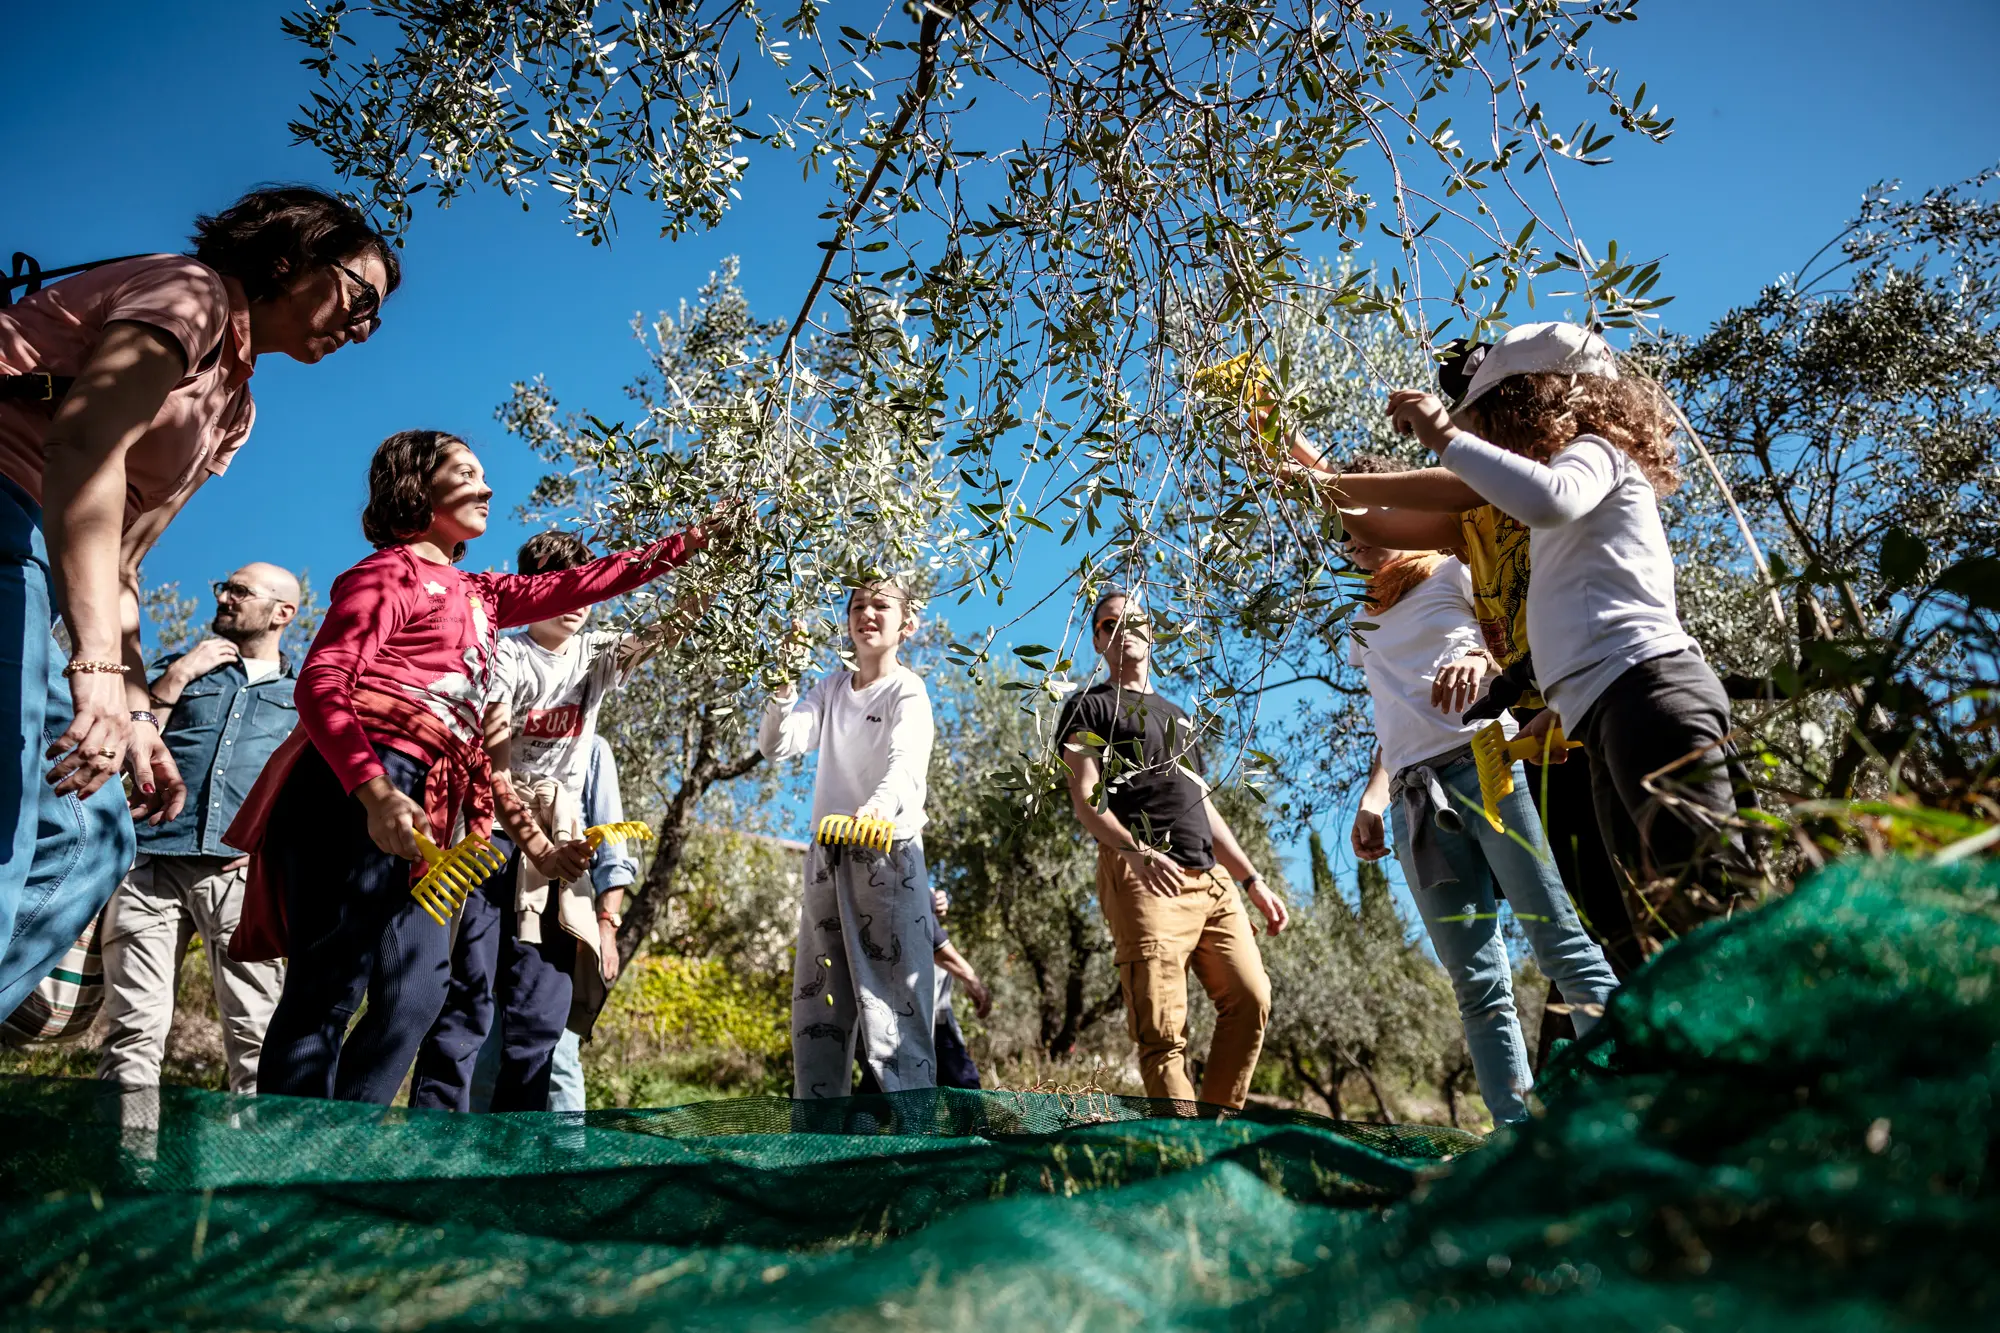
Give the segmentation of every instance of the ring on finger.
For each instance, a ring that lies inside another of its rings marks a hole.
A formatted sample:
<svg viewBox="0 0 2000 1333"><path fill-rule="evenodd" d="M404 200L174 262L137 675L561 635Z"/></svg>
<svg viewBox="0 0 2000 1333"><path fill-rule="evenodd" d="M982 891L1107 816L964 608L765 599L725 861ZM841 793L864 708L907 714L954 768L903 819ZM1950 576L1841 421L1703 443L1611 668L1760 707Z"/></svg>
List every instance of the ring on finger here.
<svg viewBox="0 0 2000 1333"><path fill-rule="evenodd" d="M99 756L108 759L117 758L117 752L115 748L109 747L101 747L97 752Z"/></svg>

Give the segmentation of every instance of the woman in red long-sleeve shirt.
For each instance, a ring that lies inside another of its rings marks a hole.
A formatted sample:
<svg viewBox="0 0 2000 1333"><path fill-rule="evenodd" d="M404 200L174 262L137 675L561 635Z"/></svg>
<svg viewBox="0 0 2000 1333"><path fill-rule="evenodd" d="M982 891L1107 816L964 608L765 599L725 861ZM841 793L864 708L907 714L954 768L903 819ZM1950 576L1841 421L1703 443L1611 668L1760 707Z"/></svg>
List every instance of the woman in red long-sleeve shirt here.
<svg viewBox="0 0 2000 1333"><path fill-rule="evenodd" d="M632 590L684 561L707 542L701 527L577 567L535 576L461 572L453 563L486 528L491 495L478 460L462 441L437 431L407 431L384 440L372 462L364 532L379 549L339 577L295 691L303 725L273 758L229 833L229 842L253 854L244 917L231 948L237 956L290 956L284 991L264 1040L258 1079L260 1092L391 1103L444 999L449 976L449 931L424 913L409 894L417 851L413 829L445 847L467 832L491 831L495 783L480 742L490 659L498 630L566 613ZM347 1032L365 993L366 1016Z"/></svg>

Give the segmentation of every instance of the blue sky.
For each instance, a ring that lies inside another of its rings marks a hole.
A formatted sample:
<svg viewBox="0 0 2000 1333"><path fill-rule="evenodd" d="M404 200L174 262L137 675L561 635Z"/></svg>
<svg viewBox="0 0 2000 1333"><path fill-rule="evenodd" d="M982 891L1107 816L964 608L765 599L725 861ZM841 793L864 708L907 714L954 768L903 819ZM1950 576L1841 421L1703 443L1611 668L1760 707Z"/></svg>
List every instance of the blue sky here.
<svg viewBox="0 0 2000 1333"><path fill-rule="evenodd" d="M569 405L617 412L620 388L640 366L628 323L689 296L724 254L744 255L746 290L761 314L790 316L818 260L820 188L768 158L753 166L744 204L713 233L670 243L653 236L641 203L625 208L625 232L613 248L594 248L566 232L553 208L526 214L494 193L419 214L405 256L406 280L378 337L312 368L265 357L255 378L259 426L225 482L206 488L159 544L147 576L192 590L253 558L309 569L320 586L367 551L357 527L366 457L383 435L410 426L443 426L478 443L502 504L511 508L538 474L533 458L500 433L491 416L513 381L543 374ZM2000 5L1988 0L1913 0L1890 10L1858 0L1646 0L1639 23L1599 31L1602 51L1678 121L1668 144L1621 143L1616 164L1567 178L1566 197L1587 237L1616 236L1631 255L1663 255L1670 327L1697 328L1811 254L1850 214L1864 187L1889 176L1916 190L1969 174L2000 156L2000 86L1990 64L2000 49ZM11 67L0 85L0 136L11 158L0 203L0 254L24 249L48 265L183 245L190 219L262 180L335 181L314 152L293 146L285 126L312 79L277 29L285 5L117 3L14 7L7 18ZM474 561L498 564L525 534L503 519ZM1345 847L1345 828L1327 828L1330 847Z"/></svg>

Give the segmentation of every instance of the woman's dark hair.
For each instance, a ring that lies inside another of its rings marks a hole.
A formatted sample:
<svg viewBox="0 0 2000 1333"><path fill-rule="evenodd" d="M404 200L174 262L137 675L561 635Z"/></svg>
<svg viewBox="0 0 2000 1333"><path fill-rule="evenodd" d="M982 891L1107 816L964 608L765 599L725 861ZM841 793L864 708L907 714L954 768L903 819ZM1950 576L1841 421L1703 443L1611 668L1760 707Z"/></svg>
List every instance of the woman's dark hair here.
<svg viewBox="0 0 2000 1333"><path fill-rule="evenodd" d="M369 497L361 518L365 538L378 549L408 543L428 531L432 523L431 480L454 447L468 447L460 438L438 430L408 430L391 435L378 446L369 467ZM461 541L451 554L454 561L463 554L466 546Z"/></svg>
<svg viewBox="0 0 2000 1333"><path fill-rule="evenodd" d="M520 574L529 575L574 568L590 562L594 557L588 545L573 533L554 529L532 537L518 549L516 567Z"/></svg>
<svg viewBox="0 0 2000 1333"><path fill-rule="evenodd" d="M400 285L400 264L392 245L355 206L314 186L292 185L255 189L218 214L196 218L192 256L218 272L240 281L250 301L272 299L303 275L361 253L372 252L382 261L387 274L384 300Z"/></svg>

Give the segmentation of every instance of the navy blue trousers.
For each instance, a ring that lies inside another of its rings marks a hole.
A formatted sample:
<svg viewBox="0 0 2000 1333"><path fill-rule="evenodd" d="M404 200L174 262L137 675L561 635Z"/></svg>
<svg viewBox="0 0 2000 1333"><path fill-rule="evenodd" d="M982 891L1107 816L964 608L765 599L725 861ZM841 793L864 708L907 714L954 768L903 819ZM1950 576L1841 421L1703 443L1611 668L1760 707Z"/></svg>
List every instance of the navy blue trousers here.
<svg viewBox="0 0 2000 1333"><path fill-rule="evenodd" d="M542 919L542 943L533 945L519 938L515 908L520 852L497 830L492 841L507 857L506 868L487 879L465 904L451 960L451 975L444 1007L422 1043L410 1096L411 1107L469 1111L478 1053L498 1021L502 1054L490 1109L495 1112L547 1111L554 1051L568 1021L573 997L572 977L577 958L577 941L559 924L559 894L552 891Z"/></svg>
<svg viewBox="0 0 2000 1333"><path fill-rule="evenodd" d="M449 934L410 897L412 863L378 849L368 834L364 806L345 791L317 749L306 747L273 808L266 846L282 865L290 956L282 995L267 1031L257 1070L259 1092L388 1104L393 1101L444 1001L449 969ZM421 803L428 766L386 747L376 747L392 785Z"/></svg>

